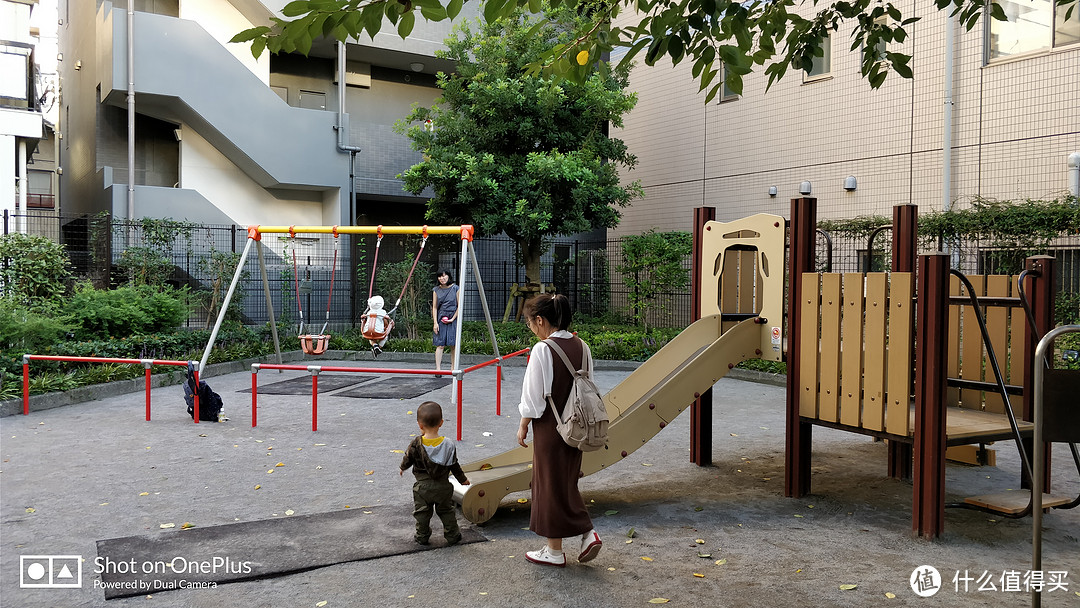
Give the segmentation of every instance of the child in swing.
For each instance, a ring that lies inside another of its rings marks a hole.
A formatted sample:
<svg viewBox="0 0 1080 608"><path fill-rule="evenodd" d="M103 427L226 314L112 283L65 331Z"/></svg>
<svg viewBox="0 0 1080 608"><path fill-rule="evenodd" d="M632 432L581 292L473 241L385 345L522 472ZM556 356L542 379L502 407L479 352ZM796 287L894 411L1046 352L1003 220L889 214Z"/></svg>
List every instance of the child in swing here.
<svg viewBox="0 0 1080 608"><path fill-rule="evenodd" d="M393 327L393 321L384 309L384 299L376 294L367 300L368 309L364 314L365 319L362 326L362 335L368 339L372 347L373 356L377 358L382 352L382 348L385 344Z"/></svg>
<svg viewBox="0 0 1080 608"><path fill-rule="evenodd" d="M462 538L456 515L453 499L453 486L449 480L450 473L463 485L471 484L457 460L455 443L438 434L443 422L442 408L437 402L426 401L417 408L417 421L422 434L412 440L406 450L399 472L402 476L411 466L416 480L413 486L414 506L414 517L416 521L415 542L427 546L431 533L430 522L433 512L441 519L444 529L444 536L448 545L457 544Z"/></svg>

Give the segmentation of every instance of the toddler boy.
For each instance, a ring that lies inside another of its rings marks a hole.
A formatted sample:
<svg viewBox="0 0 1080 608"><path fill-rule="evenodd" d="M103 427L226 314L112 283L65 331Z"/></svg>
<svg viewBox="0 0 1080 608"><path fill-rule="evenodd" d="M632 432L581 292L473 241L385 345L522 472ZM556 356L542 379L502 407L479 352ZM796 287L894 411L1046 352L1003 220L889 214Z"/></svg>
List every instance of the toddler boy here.
<svg viewBox="0 0 1080 608"><path fill-rule="evenodd" d="M416 480L413 486L414 514L416 521L415 539L417 543L427 545L431 534L430 523L432 507L443 523L444 535L448 545L453 545L461 541L461 533L457 522L453 497L453 487L448 477L452 473L463 486L470 484L457 459L455 443L437 434L443 423L442 407L434 401L426 401L417 408L417 423L423 435L414 438L406 450L400 468L401 476L411 465Z"/></svg>

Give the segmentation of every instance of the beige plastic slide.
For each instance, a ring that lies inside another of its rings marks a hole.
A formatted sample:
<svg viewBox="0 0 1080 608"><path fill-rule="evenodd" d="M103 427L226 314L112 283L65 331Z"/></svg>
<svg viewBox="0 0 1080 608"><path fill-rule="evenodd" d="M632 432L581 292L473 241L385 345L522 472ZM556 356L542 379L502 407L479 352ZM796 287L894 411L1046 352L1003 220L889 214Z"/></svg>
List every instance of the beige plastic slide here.
<svg viewBox="0 0 1080 608"><path fill-rule="evenodd" d="M744 360L759 357L761 328L754 318L741 321L726 332L722 332L720 314L705 317L693 323L604 396L610 420L608 448L583 454L582 473L589 475L619 462L644 444L692 403L696 396L712 387L730 368ZM461 504L464 515L475 524L485 522L493 516L503 498L510 493L529 489L531 478L532 446L525 448L519 447L489 458L462 465L472 484L468 486L455 485L455 499Z"/></svg>

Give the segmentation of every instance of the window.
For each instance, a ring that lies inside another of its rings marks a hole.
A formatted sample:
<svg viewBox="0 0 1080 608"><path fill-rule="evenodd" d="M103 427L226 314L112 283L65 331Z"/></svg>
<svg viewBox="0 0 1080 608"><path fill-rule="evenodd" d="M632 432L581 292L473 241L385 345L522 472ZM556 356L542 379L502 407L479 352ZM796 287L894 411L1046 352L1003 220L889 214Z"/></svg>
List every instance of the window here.
<svg viewBox="0 0 1080 608"><path fill-rule="evenodd" d="M726 65L720 63L720 71L717 76L720 80L722 84L718 96L719 97L718 102L722 102L735 100L739 98L739 95L734 92L728 85L726 81L727 73Z"/></svg>
<svg viewBox="0 0 1080 608"><path fill-rule="evenodd" d="M813 59L809 71L804 72L803 81L807 82L820 79L830 75L831 71L831 35L826 37L822 40L820 49L823 53L821 57L815 56Z"/></svg>
<svg viewBox="0 0 1080 608"><path fill-rule="evenodd" d="M1001 0L1000 4L1006 16L1006 21L988 18L989 25L987 60L1016 55L1048 48L1063 46L1080 42L1080 8L1077 0L1060 5L1053 0Z"/></svg>
<svg viewBox="0 0 1080 608"><path fill-rule="evenodd" d="M299 107L304 108L320 110L326 110L326 93L302 90L301 89L299 97Z"/></svg>

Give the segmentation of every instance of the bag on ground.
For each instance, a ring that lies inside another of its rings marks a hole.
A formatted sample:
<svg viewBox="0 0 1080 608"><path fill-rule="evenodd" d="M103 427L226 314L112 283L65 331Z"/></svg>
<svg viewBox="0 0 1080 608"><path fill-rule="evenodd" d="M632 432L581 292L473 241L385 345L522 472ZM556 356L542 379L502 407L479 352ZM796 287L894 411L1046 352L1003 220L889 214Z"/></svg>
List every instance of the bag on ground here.
<svg viewBox="0 0 1080 608"><path fill-rule="evenodd" d="M609 418L602 398L592 379L588 363L589 359L588 346L583 343L582 368L575 370L564 351L552 340L543 341L558 355L571 373L573 378L573 383L568 399L562 410L562 416L556 416L557 431L567 444L584 452L595 451L606 447L609 422ZM549 403L552 396L548 395Z"/></svg>
<svg viewBox="0 0 1080 608"><path fill-rule="evenodd" d="M199 421L219 422L219 413L223 410L223 401L219 394L212 390L205 381L199 381L198 386L199 408ZM194 365L188 364L188 376L184 384L185 401L189 415L194 419L194 402L195 386Z"/></svg>

